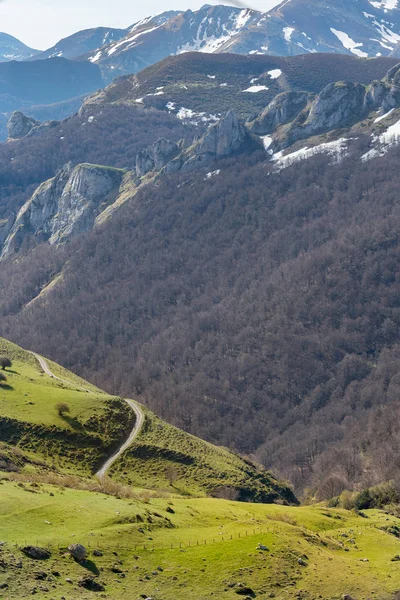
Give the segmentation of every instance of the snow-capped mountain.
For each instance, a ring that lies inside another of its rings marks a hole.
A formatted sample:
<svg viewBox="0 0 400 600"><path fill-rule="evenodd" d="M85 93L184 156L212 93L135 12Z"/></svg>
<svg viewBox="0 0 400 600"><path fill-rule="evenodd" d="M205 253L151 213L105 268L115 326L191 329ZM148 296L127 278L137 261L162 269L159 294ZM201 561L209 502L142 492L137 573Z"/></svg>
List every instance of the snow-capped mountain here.
<svg viewBox="0 0 400 600"><path fill-rule="evenodd" d="M8 34L4 33L0 33L0 62L8 62L14 60L23 60L35 55L38 51L28 47L16 38Z"/></svg>
<svg viewBox="0 0 400 600"><path fill-rule="evenodd" d="M295 55L318 52L353 54L359 57L400 56L400 7L397 0L292 0L285 0L279 6L265 13L249 9L241 9L225 6L205 6L197 11L166 13L145 19L134 25L126 36L91 52L85 58L101 66L107 80L117 75L136 72L169 56L191 51L211 53L227 53L274 55Z"/></svg>
<svg viewBox="0 0 400 600"><path fill-rule="evenodd" d="M56 57L60 57L72 59L91 52L103 46L117 41L124 37L128 33L128 29L120 29L101 27L89 29L78 32L61 40L54 46L36 55L34 59L44 59Z"/></svg>

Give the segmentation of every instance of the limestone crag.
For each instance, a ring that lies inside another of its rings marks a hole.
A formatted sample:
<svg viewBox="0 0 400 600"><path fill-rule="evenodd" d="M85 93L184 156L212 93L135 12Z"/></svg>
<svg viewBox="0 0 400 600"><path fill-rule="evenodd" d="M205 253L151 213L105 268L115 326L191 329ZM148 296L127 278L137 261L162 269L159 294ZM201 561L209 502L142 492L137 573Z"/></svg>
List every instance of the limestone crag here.
<svg viewBox="0 0 400 600"><path fill-rule="evenodd" d="M137 154L136 161L136 173L139 178L154 170L159 171L180 153L180 146L172 141L162 138Z"/></svg>
<svg viewBox="0 0 400 600"><path fill-rule="evenodd" d="M139 153L136 159L136 174L139 179L149 173L165 172L170 173L181 171L186 172L195 170L215 160L231 156L252 147L260 146L260 142L245 126L233 111L229 111L219 122L210 126L202 137L196 140L190 147L184 148L182 142L175 144L169 140L161 139Z"/></svg>
<svg viewBox="0 0 400 600"><path fill-rule="evenodd" d="M53 245L58 245L79 234L92 228L96 218L102 211L114 201L124 176L124 172L116 169L84 164L73 166L69 163L53 178L41 184L31 198L21 209L4 243L1 258L5 258L18 250L23 240L28 236L32 236L38 241L48 241Z"/></svg>
<svg viewBox="0 0 400 600"><path fill-rule="evenodd" d="M8 137L10 139L19 139L24 137L29 134L32 130L40 125L40 122L30 117L25 116L21 111L14 111L7 123Z"/></svg>
<svg viewBox="0 0 400 600"><path fill-rule="evenodd" d="M277 95L260 115L254 120L248 124L249 131L257 135L266 135L272 133L278 126L286 124L292 121L309 103L314 98L314 94L306 92L288 91Z"/></svg>

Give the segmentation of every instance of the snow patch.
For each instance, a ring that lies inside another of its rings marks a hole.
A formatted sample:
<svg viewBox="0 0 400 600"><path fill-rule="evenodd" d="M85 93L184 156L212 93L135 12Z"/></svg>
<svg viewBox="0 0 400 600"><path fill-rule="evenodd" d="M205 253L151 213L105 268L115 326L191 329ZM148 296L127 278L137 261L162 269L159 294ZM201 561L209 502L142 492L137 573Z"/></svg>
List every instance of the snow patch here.
<svg viewBox="0 0 400 600"><path fill-rule="evenodd" d="M346 154L347 148L347 142L350 140L345 138L341 138L332 142L323 143L317 146L311 148L305 147L290 154L284 156L282 152L277 153L272 156L272 160L276 162L276 166L277 170L281 170L290 166L298 162L312 157L318 154L327 154L333 157L333 163L339 163Z"/></svg>
<svg viewBox="0 0 400 600"><path fill-rule="evenodd" d="M220 115L207 114L206 112L197 113L191 109L186 108L182 106L176 114L177 118L181 120L189 121L191 124L196 125L200 123L214 123L220 121Z"/></svg>
<svg viewBox="0 0 400 600"><path fill-rule="evenodd" d="M330 28L330 31L337 37L344 47L349 50L354 54L360 57L368 57L368 54L358 49L363 46L363 43L357 43L353 40L344 32L337 30L333 28Z"/></svg>
<svg viewBox="0 0 400 600"><path fill-rule="evenodd" d="M214 171L206 173L206 179L210 179L214 177L219 175L221 171L220 169Z"/></svg>
<svg viewBox="0 0 400 600"><path fill-rule="evenodd" d="M295 30L295 29L290 27L287 27L283 28L284 37L287 42L291 42L291 38L293 33Z"/></svg>
<svg viewBox="0 0 400 600"><path fill-rule="evenodd" d="M274 69L270 71L268 71L268 75L269 75L271 79L276 79L280 77L282 75L282 71L279 69Z"/></svg>
<svg viewBox="0 0 400 600"><path fill-rule="evenodd" d="M388 10L392 10L398 7L398 0L386 0L376 1L370 0L370 4L376 8L381 9Z"/></svg>
<svg viewBox="0 0 400 600"><path fill-rule="evenodd" d="M387 118L394 110L394 108L393 108L386 113L380 116L374 120L374 123L377 123Z"/></svg>
<svg viewBox="0 0 400 600"><path fill-rule="evenodd" d="M252 86L251 86L245 90L242 91L245 93L257 93L263 91L267 91L269 88L267 86L263 85L254 85Z"/></svg>
<svg viewBox="0 0 400 600"><path fill-rule="evenodd" d="M373 158L380 156L384 156L392 146L398 145L400 142L400 120L392 125L382 134L379 137L373 136L373 142L375 143L375 147L362 156L361 159L363 161L367 161Z"/></svg>

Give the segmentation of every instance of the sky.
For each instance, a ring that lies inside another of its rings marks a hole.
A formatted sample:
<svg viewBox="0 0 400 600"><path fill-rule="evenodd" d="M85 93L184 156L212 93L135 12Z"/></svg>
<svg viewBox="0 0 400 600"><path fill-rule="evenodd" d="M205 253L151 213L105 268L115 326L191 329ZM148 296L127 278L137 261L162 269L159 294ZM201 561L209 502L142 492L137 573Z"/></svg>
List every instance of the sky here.
<svg viewBox="0 0 400 600"><path fill-rule="evenodd" d="M99 26L108 26L125 28L144 17L168 10L178 10L197 9L206 4L230 4L229 0L147 0L143 2L136 0L0 0L0 30L16 37L29 46L38 49L45 49L55 44L58 40L79 30ZM260 10L267 10L278 4L279 0L241 0L251 7Z"/></svg>

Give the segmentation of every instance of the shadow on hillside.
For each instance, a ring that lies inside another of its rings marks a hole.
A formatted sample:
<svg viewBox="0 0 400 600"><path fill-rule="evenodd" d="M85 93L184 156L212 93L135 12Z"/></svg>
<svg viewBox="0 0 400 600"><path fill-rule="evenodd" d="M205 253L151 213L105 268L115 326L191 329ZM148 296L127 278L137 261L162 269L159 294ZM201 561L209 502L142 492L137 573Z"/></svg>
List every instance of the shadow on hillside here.
<svg viewBox="0 0 400 600"><path fill-rule="evenodd" d="M83 428L82 424L81 424L77 418L71 417L67 415L60 415L63 420L70 425L70 427L76 430L82 430Z"/></svg>
<svg viewBox="0 0 400 600"><path fill-rule="evenodd" d="M100 572L98 568L94 562L88 559L86 559L78 563L79 564L86 569L96 576L100 574Z"/></svg>
<svg viewBox="0 0 400 600"><path fill-rule="evenodd" d="M4 372L2 373L7 374L14 374L19 375L20 373L12 369L7 369L2 371Z"/></svg>
<svg viewBox="0 0 400 600"><path fill-rule="evenodd" d="M3 390L6 391L12 391L14 389L13 386L12 386L8 384L1 384L0 386L0 390L3 391Z"/></svg>

